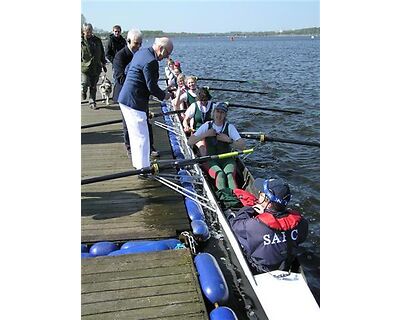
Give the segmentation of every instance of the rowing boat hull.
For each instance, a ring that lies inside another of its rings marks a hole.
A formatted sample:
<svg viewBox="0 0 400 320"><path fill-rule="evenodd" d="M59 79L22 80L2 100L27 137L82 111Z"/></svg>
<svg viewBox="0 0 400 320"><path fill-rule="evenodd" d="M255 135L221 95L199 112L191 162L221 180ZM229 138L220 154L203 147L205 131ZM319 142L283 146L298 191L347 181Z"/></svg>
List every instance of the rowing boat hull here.
<svg viewBox="0 0 400 320"><path fill-rule="evenodd" d="M314 319L319 319L319 307L307 284L306 280L300 268L298 272L292 272L288 276L286 271L282 271L278 270L267 273L257 274L253 274L250 268L238 242L223 212L218 203L208 178L204 176L202 171L199 165L194 165L196 172L203 177L203 189L212 206L214 207L217 218L236 256L240 268L246 277L269 320L273 320ZM241 188L254 193L253 185L254 179L250 172L239 158L237 158L237 167L239 174L238 181L242 182ZM178 117L175 115L171 116L174 121L176 127L180 129L181 135L179 140L182 149L186 157L194 158L194 154L188 144ZM163 102L163 106L172 107L167 103Z"/></svg>

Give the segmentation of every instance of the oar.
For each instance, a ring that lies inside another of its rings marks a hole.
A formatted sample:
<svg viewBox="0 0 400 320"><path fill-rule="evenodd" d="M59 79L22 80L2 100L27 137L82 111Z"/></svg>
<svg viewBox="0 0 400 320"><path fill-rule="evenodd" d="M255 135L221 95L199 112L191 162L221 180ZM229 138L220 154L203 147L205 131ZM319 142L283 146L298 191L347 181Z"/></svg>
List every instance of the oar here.
<svg viewBox="0 0 400 320"><path fill-rule="evenodd" d="M252 109L267 111L270 111L286 113L297 114L303 114L303 112L301 111L292 110L288 110L273 108L258 106L243 105L226 102L228 105L228 107L234 107Z"/></svg>
<svg viewBox="0 0 400 320"><path fill-rule="evenodd" d="M121 123L122 121L122 119L115 119L117 120L112 120L103 122L95 123L81 126L81 129L91 128L94 127L112 124ZM159 113L155 113L150 116L150 120L152 118L159 117L165 115L176 114L183 113L187 110L173 110L175 111L170 111L163 113L164 112Z"/></svg>
<svg viewBox="0 0 400 320"><path fill-rule="evenodd" d="M105 98L103 99L96 99L95 102L99 102L107 100ZM89 103L89 100L83 100L85 101L81 101L81 104Z"/></svg>
<svg viewBox="0 0 400 320"><path fill-rule="evenodd" d="M232 82L243 83L247 83L250 82L246 80L242 80L226 79L209 78L208 78L196 77L198 81L199 80L213 81L226 82Z"/></svg>
<svg viewBox="0 0 400 320"><path fill-rule="evenodd" d="M183 166L206 162L210 160L223 159L234 157L243 154L247 154L252 153L255 149L247 149L247 150L232 152L221 154L201 157L192 159L172 160L164 160L162 163L154 162L151 166L140 169L135 170L131 170L119 173L111 174L97 177L89 178L81 180L81 185L89 184L109 180L116 179L124 177L150 173L152 174L156 174L162 169L168 168L172 168L176 166Z"/></svg>
<svg viewBox="0 0 400 320"><path fill-rule="evenodd" d="M228 82L245 83L256 83L260 81L258 80L242 80L228 79L224 79L210 78L196 77L197 80L215 81L224 82ZM168 79L164 78L161 78L157 81L165 81Z"/></svg>
<svg viewBox="0 0 400 320"><path fill-rule="evenodd" d="M240 132L240 136L243 138L259 140L261 142L268 142L266 141L273 142L278 142L292 144L304 145L311 146L320 147L320 143L318 142L299 141L299 140L286 139L278 138L267 136L267 134L262 132Z"/></svg>
<svg viewBox="0 0 400 320"><path fill-rule="evenodd" d="M209 90L220 91L237 92L241 93L245 93L258 94L264 95L271 94L267 92L253 91L242 90L230 89L219 88L209 87L205 87L209 89Z"/></svg>

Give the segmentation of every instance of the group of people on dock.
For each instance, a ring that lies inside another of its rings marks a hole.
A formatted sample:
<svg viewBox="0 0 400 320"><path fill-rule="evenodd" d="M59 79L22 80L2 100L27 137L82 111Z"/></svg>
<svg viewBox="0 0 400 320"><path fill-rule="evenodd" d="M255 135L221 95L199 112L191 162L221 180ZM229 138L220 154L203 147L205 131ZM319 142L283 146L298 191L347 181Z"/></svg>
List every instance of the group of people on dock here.
<svg viewBox="0 0 400 320"><path fill-rule="evenodd" d="M121 35L121 27L117 25L113 27L113 32L110 36L105 51L100 39L94 35L92 24L83 24L81 46L82 97L84 101L89 87L89 104L92 109L96 109L96 87L101 71L107 72L106 59L112 64L114 81L113 100L118 101L123 117L123 126L125 147L135 169L150 167L151 156L158 156L157 152L153 146L153 136L150 123L149 100L151 95L160 100L170 100L175 110L186 110L181 117L183 127L188 136L188 145L195 147L201 156L219 154L229 152L233 149L245 150L245 142L234 125L227 120L228 106L225 102L214 102L207 88L197 86L197 78L193 76L185 76L182 72L181 63L170 58L174 48L173 42L167 37L156 38L151 47L142 48L143 37L141 31L132 29L128 32L126 41ZM308 223L299 213L286 208L291 196L288 184L280 179L256 179L255 186L258 192L257 202L254 206L241 208L236 214L232 213L227 217L250 263L258 270L265 271L286 267L287 263L293 256L294 248L306 238L308 230ZM216 189L221 190L228 188L232 190L237 189L235 159L229 158L222 160L213 160L208 163L206 170L214 181ZM159 86L159 62L168 58L165 70L167 88L163 91Z"/></svg>

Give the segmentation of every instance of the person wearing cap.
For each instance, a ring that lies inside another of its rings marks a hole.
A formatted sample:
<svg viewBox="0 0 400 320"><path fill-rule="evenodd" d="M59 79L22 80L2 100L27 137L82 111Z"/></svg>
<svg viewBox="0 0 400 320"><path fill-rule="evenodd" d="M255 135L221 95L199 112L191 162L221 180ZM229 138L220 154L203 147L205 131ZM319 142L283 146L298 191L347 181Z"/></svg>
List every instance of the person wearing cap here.
<svg viewBox="0 0 400 320"><path fill-rule="evenodd" d="M223 102L219 102L214 106L212 114L213 121L208 121L201 125L192 136L189 137L188 144L192 146L202 140L204 140L204 149L207 155L212 155L230 152L234 149L242 150L245 149L245 141L241 137L234 125L228 122L226 119L228 108L227 104ZM219 190L227 188L236 189L237 185L235 177L236 173L236 165L234 157L225 159L212 160L208 162L208 173L215 181L216 188Z"/></svg>
<svg viewBox="0 0 400 320"><path fill-rule="evenodd" d="M149 111L149 99L151 94L161 100L166 100L172 97L170 93L161 89L158 85L159 71L159 65L158 61L169 57L173 50L173 43L168 37L162 38L156 38L152 47L139 49L133 57L126 74L126 78L118 97L119 105L127 125L131 149L131 158L133 167L139 169L150 166L150 149L149 132L147 122Z"/></svg>
<svg viewBox="0 0 400 320"><path fill-rule="evenodd" d="M236 214L229 212L228 219L233 231L242 247L247 259L254 269L260 272L265 272L279 269L288 271L298 250L298 245L306 240L308 232L308 222L300 213L287 207L291 197L291 193L288 184L279 178L263 179L259 178L254 181L253 187L258 193L258 203L251 207L243 207Z"/></svg>

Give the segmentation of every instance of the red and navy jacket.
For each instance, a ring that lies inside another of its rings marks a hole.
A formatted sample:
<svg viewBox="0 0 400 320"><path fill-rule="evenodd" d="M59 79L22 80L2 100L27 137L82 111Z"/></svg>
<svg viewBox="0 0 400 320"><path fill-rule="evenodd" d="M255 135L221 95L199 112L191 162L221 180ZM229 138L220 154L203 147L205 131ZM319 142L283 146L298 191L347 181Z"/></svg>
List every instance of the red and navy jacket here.
<svg viewBox="0 0 400 320"><path fill-rule="evenodd" d="M289 209L281 213L272 213L267 211L258 215L252 207L243 207L237 212L235 217L231 216L228 218L231 226L247 257L251 264L259 270L270 271L278 269L285 269L293 257L299 244L305 241L308 233L308 222L296 211Z"/></svg>

